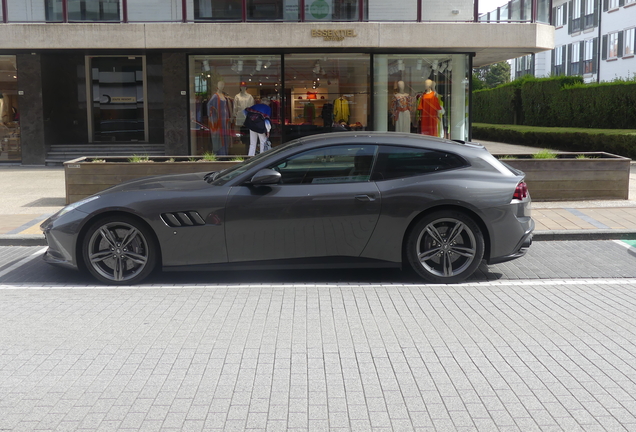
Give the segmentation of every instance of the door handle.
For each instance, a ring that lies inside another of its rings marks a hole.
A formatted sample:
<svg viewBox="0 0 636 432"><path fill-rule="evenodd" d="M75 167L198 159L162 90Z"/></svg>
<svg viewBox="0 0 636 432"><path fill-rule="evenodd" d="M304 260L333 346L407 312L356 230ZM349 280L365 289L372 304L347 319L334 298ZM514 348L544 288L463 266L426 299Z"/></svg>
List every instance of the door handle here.
<svg viewBox="0 0 636 432"><path fill-rule="evenodd" d="M372 195L368 195L365 194L361 195L356 195L355 198L356 200L364 202L371 202L375 201L375 197Z"/></svg>

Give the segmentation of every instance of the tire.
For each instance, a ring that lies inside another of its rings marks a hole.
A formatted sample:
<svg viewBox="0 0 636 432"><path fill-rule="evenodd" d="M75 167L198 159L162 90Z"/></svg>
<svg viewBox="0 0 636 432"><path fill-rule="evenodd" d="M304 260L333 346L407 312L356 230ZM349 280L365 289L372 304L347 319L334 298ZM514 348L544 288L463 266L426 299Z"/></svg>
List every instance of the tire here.
<svg viewBox="0 0 636 432"><path fill-rule="evenodd" d="M99 220L91 225L82 240L82 255L85 267L91 275L104 284L115 285L125 285L139 283L151 274L157 265L157 245L153 234L141 223L132 217L121 215L107 217Z"/></svg>
<svg viewBox="0 0 636 432"><path fill-rule="evenodd" d="M478 225L472 218L461 212L449 210L435 212L425 216L413 226L406 238L406 259L417 274L428 281L436 283L458 283L471 276L480 264L484 253L484 242L483 235Z"/></svg>

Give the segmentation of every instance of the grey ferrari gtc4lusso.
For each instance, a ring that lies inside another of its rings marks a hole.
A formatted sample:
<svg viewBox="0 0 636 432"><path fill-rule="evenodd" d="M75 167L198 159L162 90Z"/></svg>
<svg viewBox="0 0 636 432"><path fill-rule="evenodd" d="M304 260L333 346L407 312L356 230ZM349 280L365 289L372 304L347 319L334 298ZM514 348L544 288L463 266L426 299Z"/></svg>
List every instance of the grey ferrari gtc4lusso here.
<svg viewBox="0 0 636 432"><path fill-rule="evenodd" d="M457 283L469 277L483 260L492 265L523 256L531 243L534 224L530 214L530 200L523 173L498 161L482 145L452 141L412 134L343 132L318 135L295 140L220 172L159 176L129 181L66 207L40 225L50 246L43 257L47 263L86 270L103 284L134 284L142 281L158 268L168 271L182 270L389 267L411 266L423 279L436 283Z"/></svg>

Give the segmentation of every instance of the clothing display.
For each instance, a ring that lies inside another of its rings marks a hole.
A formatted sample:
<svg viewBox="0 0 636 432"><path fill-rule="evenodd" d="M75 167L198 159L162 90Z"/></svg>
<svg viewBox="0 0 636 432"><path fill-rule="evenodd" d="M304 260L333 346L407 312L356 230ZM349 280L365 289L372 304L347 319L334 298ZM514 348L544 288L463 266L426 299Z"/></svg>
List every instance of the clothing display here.
<svg viewBox="0 0 636 432"><path fill-rule="evenodd" d="M280 119L280 101L276 99L272 99L270 102L271 112L272 112L271 117L272 120L276 120Z"/></svg>
<svg viewBox="0 0 636 432"><path fill-rule="evenodd" d="M411 129L411 108L413 104L413 98L408 94L404 93L394 95L391 104L391 111L393 120L395 124L395 130L398 132L405 132L410 133Z"/></svg>
<svg viewBox="0 0 636 432"><path fill-rule="evenodd" d="M250 107L255 104L254 98L251 94L242 91L234 97L234 110L235 122L237 126L242 126L245 120L245 115L243 112L246 108Z"/></svg>
<svg viewBox="0 0 636 432"><path fill-rule="evenodd" d="M421 134L432 136L438 136L439 118L438 112L442 110L436 91L431 91L423 94L419 101L418 108L420 118Z"/></svg>
<svg viewBox="0 0 636 432"><path fill-rule="evenodd" d="M334 120L338 123L342 121L349 122L349 118L350 114L349 104L348 100L343 97L340 97L334 101Z"/></svg>
<svg viewBox="0 0 636 432"><path fill-rule="evenodd" d="M332 125L334 122L334 108L333 104L329 103L325 103L323 106L321 111L321 115L320 115L323 120L323 125L328 127Z"/></svg>
<svg viewBox="0 0 636 432"><path fill-rule="evenodd" d="M232 122L233 104L232 99L223 93L216 92L208 102L208 120L211 132L213 152L218 155L227 155L231 144L232 128Z"/></svg>
<svg viewBox="0 0 636 432"><path fill-rule="evenodd" d="M316 109L314 104L310 102L309 102L305 104L303 111L303 116L305 123L309 124L313 124L314 119L316 116Z"/></svg>

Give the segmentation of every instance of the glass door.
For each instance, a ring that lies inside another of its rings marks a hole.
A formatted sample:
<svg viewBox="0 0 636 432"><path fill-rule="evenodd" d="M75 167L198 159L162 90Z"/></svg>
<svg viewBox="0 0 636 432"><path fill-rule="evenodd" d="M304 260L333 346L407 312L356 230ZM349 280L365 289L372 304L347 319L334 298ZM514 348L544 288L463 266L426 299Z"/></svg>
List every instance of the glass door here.
<svg viewBox="0 0 636 432"><path fill-rule="evenodd" d="M18 102L16 56L11 55L2 55L0 58L0 156L0 162L19 162L21 158L20 119L19 107Z"/></svg>
<svg viewBox="0 0 636 432"><path fill-rule="evenodd" d="M90 70L92 102L89 122L91 126L90 134L91 142L140 142L147 141L147 111L145 105L145 60L144 56L128 57L103 56L105 57L89 57L88 61Z"/></svg>

